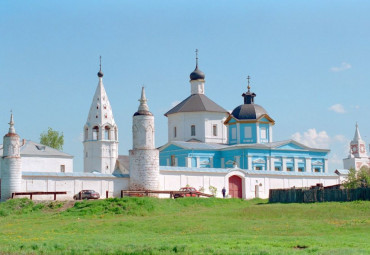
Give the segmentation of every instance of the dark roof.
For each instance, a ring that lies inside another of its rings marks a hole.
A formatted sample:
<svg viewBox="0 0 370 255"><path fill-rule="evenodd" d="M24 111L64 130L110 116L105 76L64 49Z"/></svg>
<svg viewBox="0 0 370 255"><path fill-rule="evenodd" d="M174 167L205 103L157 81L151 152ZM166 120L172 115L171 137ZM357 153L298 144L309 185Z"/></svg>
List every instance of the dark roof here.
<svg viewBox="0 0 370 255"><path fill-rule="evenodd" d="M256 104L244 104L235 108L232 112L231 115L237 119L257 119L263 115L263 114L267 114L266 110L261 106Z"/></svg>
<svg viewBox="0 0 370 255"><path fill-rule="evenodd" d="M198 69L198 66L196 66L196 68L190 75L190 79L193 80L199 80L199 79L203 80L205 79L205 75L202 71Z"/></svg>
<svg viewBox="0 0 370 255"><path fill-rule="evenodd" d="M228 113L225 109L218 105L206 96L203 94L193 94L174 107L166 113L165 112L165 116L176 113L181 112L199 112L203 111L212 112L223 112Z"/></svg>
<svg viewBox="0 0 370 255"><path fill-rule="evenodd" d="M153 116L153 114L149 111L145 111L141 110L136 112L135 112L133 116L144 115L149 116Z"/></svg>

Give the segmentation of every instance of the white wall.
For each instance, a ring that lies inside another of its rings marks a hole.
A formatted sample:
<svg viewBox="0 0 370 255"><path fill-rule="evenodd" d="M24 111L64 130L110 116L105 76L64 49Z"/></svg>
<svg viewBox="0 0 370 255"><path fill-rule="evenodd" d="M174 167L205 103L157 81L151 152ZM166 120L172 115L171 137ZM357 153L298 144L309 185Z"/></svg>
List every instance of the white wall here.
<svg viewBox="0 0 370 255"><path fill-rule="evenodd" d="M73 158L48 157L41 157L31 156L33 157L22 156L21 161L22 159L22 172L61 172L61 165L65 165L65 172L73 172Z"/></svg>
<svg viewBox="0 0 370 255"><path fill-rule="evenodd" d="M227 143L227 128L223 123L227 116L227 113L207 112L188 112L184 113L180 112L181 113L172 114L168 116L168 141L187 141L191 139L195 139L199 140L203 142L218 143ZM196 125L196 136L191 136L191 125ZM217 136L213 136L213 125L217 125ZM177 135L178 136L174 137L174 127L178 128L177 129Z"/></svg>
<svg viewBox="0 0 370 255"><path fill-rule="evenodd" d="M109 193L109 197L120 197L120 190L127 190L129 185L129 178L123 178L95 177L77 177L39 176L23 176L22 181L22 192L41 191L45 192L52 191L66 191L68 195L57 195L57 200L72 200L74 195L80 191L84 189L92 189L96 191L100 194L101 198L105 198L107 189ZM33 200L53 200L53 195L36 195L38 196L33 196Z"/></svg>
<svg viewBox="0 0 370 255"><path fill-rule="evenodd" d="M269 194L269 189L274 189L298 187L309 187L318 183L323 183L324 186L339 184L340 180L339 176L334 175L332 176L317 175L307 176L287 175L253 174L245 174L245 172L238 170L222 173L218 173L186 171L160 170L160 190L177 190L188 185L198 189L204 186L205 193L209 193L209 186L215 186L217 189L217 197L222 197L221 189L225 187L228 194L229 186L229 177L236 175L242 178L243 186L243 198L248 199L256 198L255 189L256 185L258 185L258 196L261 198L268 198Z"/></svg>

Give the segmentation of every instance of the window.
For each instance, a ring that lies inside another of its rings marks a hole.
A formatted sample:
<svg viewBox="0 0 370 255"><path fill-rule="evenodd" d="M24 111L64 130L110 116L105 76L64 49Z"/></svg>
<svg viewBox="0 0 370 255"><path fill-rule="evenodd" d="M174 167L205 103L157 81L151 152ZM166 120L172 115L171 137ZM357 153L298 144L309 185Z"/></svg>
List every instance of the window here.
<svg viewBox="0 0 370 255"><path fill-rule="evenodd" d="M65 165L61 165L60 168L61 172L63 172L64 174L65 170Z"/></svg>
<svg viewBox="0 0 370 255"><path fill-rule="evenodd" d="M292 167L288 167L287 166L286 171L293 171Z"/></svg>
<svg viewBox="0 0 370 255"><path fill-rule="evenodd" d="M275 171L280 171L280 167L275 167Z"/></svg>
<svg viewBox="0 0 370 255"><path fill-rule="evenodd" d="M256 165L255 170L262 170L262 167L261 166L257 166Z"/></svg>
<svg viewBox="0 0 370 255"><path fill-rule="evenodd" d="M298 172L304 172L304 168L303 167L299 167L298 170Z"/></svg>
<svg viewBox="0 0 370 255"><path fill-rule="evenodd" d="M320 168L314 168L314 172L320 172Z"/></svg>
<svg viewBox="0 0 370 255"><path fill-rule="evenodd" d="M217 136L217 125L213 125L213 136Z"/></svg>
<svg viewBox="0 0 370 255"><path fill-rule="evenodd" d="M174 136L176 139L177 135L177 127L174 127Z"/></svg>
<svg viewBox="0 0 370 255"><path fill-rule="evenodd" d="M196 134L195 125L191 125L191 136L195 136Z"/></svg>
<svg viewBox="0 0 370 255"><path fill-rule="evenodd" d="M267 135L266 134L266 129L267 128L263 127L261 129L261 139L266 139Z"/></svg>
<svg viewBox="0 0 370 255"><path fill-rule="evenodd" d="M251 127L245 127L244 130L244 137L247 138L251 138L252 136Z"/></svg>
<svg viewBox="0 0 370 255"><path fill-rule="evenodd" d="M232 139L236 139L236 128L232 128L231 133L231 137Z"/></svg>
<svg viewBox="0 0 370 255"><path fill-rule="evenodd" d="M99 127L95 126L93 129L93 140L98 140L99 136Z"/></svg>
<svg viewBox="0 0 370 255"><path fill-rule="evenodd" d="M169 165L174 166L176 165L176 162L175 155L171 155L171 163L170 161L171 164Z"/></svg>
<svg viewBox="0 0 370 255"><path fill-rule="evenodd" d="M107 140L111 140L110 129L110 127L108 126L106 126L104 132L105 130L104 135L104 139Z"/></svg>

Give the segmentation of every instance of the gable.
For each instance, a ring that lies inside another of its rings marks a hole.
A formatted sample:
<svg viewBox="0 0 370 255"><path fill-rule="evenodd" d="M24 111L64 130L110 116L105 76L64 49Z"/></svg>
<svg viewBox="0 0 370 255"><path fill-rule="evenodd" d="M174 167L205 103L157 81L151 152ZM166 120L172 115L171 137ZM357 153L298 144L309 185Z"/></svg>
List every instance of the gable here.
<svg viewBox="0 0 370 255"><path fill-rule="evenodd" d="M266 118L264 117L259 120L259 121L264 122L271 122Z"/></svg>
<svg viewBox="0 0 370 255"><path fill-rule="evenodd" d="M169 144L167 145L166 145L160 148L159 149L160 152L168 152L176 150L182 150L184 149L180 147L173 144Z"/></svg>
<svg viewBox="0 0 370 255"><path fill-rule="evenodd" d="M308 149L302 146L299 146L299 145L292 142L285 144L275 148L277 149L281 149L296 150L304 150Z"/></svg>

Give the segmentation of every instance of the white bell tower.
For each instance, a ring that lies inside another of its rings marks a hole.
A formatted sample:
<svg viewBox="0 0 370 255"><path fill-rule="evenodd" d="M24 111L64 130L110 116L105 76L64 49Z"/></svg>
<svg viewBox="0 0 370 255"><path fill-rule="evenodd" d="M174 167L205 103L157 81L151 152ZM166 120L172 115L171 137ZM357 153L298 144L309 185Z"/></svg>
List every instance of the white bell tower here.
<svg viewBox="0 0 370 255"><path fill-rule="evenodd" d="M84 127L84 138L83 142L84 146L84 172L97 172L111 174L115 169L116 163L118 156L118 129L114 119L111 106L103 84L103 73L101 69L101 56L100 58L100 69L98 73L99 82L94 95L90 109L87 121Z"/></svg>
<svg viewBox="0 0 370 255"><path fill-rule="evenodd" d="M354 168L355 170L359 170L362 166L366 166L370 167L370 160L367 154L366 145L366 144L362 139L359 130L358 125L356 122L356 127L355 134L353 139L350 143L350 150L348 158L344 159L343 158L344 168L347 169Z"/></svg>

